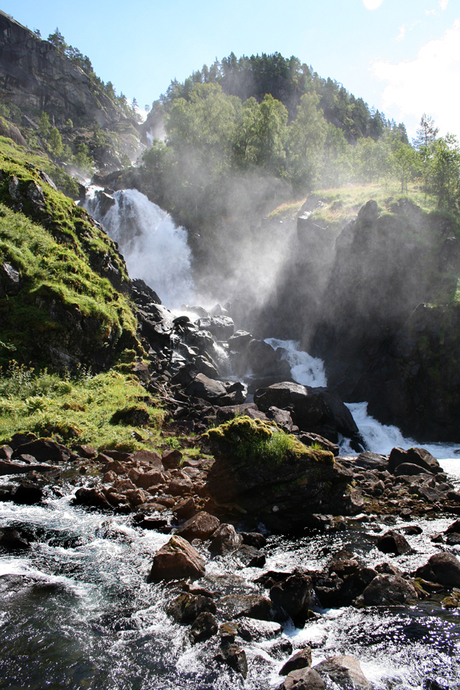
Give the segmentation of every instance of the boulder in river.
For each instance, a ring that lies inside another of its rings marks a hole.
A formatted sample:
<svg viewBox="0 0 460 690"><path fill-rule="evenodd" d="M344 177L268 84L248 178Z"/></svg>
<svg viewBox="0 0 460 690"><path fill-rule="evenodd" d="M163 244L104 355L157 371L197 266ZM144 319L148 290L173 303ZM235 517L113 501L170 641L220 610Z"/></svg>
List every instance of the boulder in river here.
<svg viewBox="0 0 460 690"><path fill-rule="evenodd" d="M183 538L179 536L174 536L155 554L150 573L147 581L150 583L160 582L162 580L168 580L188 578L196 579L202 577L205 573L205 561L191 544Z"/></svg>
<svg viewBox="0 0 460 690"><path fill-rule="evenodd" d="M275 531L293 532L306 526L309 514L315 512L348 513L353 510L351 497L353 492L349 485L353 475L334 460L331 452L308 449L293 436L283 433L276 424L242 416L209 430L202 437L202 442L211 447L216 459L208 475L207 489L212 498L224 508L221 504L228 504L228 510L240 509Z"/></svg>

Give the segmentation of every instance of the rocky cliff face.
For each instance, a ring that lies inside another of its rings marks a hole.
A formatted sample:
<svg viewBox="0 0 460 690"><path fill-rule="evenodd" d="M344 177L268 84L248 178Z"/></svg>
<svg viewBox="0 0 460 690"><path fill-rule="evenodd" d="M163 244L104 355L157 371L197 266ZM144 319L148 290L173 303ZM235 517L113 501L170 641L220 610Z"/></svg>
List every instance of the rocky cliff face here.
<svg viewBox="0 0 460 690"><path fill-rule="evenodd" d="M19 107L24 114L45 111L54 114L55 124L63 123L70 117L74 122L90 124L96 121L101 126L113 125L121 120L121 113L115 105L81 69L64 56L61 56L51 43L41 40L32 32L18 23L6 14L0 11L0 93L2 98Z"/></svg>
<svg viewBox="0 0 460 690"><path fill-rule="evenodd" d="M419 440L456 440L460 402L458 391L458 368L456 352L458 345L458 305L456 301L457 282L460 271L460 245L456 235L455 223L443 215L425 214L412 203L406 201L395 204L391 213L382 213L375 202L369 202L361 210L357 218L344 228L335 244L335 258L330 278L322 299L321 319L317 325L312 344L312 352L325 359L329 384L347 402L369 400L369 411L382 422L396 424Z"/></svg>

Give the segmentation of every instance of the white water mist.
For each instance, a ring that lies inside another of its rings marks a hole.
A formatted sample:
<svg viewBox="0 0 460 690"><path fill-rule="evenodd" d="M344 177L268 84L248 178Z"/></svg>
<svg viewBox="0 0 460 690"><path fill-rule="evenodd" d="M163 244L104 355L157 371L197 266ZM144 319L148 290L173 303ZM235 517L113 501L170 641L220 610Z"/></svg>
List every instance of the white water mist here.
<svg viewBox="0 0 460 690"><path fill-rule="evenodd" d="M158 295L164 304L170 308L178 307L185 302L194 302L194 287L191 268L191 251L187 242L187 231L182 227L177 227L169 215L140 192L134 189L116 191L113 195L115 202L103 216L97 195L87 203L88 209L102 225L111 238L117 242L126 261L130 277L143 279Z"/></svg>

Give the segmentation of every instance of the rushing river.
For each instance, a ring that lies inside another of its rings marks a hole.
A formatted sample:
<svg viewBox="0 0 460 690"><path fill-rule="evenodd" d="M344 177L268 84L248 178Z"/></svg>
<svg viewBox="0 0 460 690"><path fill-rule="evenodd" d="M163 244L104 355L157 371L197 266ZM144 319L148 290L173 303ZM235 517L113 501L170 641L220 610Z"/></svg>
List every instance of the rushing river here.
<svg viewBox="0 0 460 690"><path fill-rule="evenodd" d="M247 680L214 661L213 640L192 646L187 637L187 628L173 622L164 611L165 601L173 595L166 586L146 584L153 553L169 539L167 535L134 527L129 517L111 517L70 506L71 485L62 497L50 495L44 506L25 507L0 502L0 527L17 527L32 543L31 550L20 555L0 554L0 622L2 634L0 688L37 690L65 688L99 690L150 690L188 688L192 690L266 690L280 685L279 669L290 654L279 639L244 644L249 670ZM319 617L299 630L287 624L282 637L296 649L310 643L313 650L313 664L336 654L350 654L358 658L366 675L378 690L420 690L429 687L428 681L436 680L441 688L460 688L460 617L456 610L444 610L440 603L422 602L413 607L316 609ZM430 539L450 526L453 517L421 521L422 534L407 537L414 552L395 558L385 556L375 547L375 538L390 526L408 527L411 523L390 519L379 521L359 515L339 531L310 534L295 540L270 535L265 549L267 560L264 570L321 569L339 549L350 549L369 566L390 560L405 572L412 572L440 548ZM229 556L209 560L203 586L216 593L259 591L253 581L264 571L244 567ZM367 416L364 405L350 407L371 450L386 452L394 445L411 446L414 442L401 436L395 427L384 427ZM322 363L297 350L295 342L271 340L273 347L283 347L295 380L310 385L325 385ZM460 458L442 459L441 463L460 483ZM438 457L454 455L455 448L438 446ZM448 548L460 557L460 546ZM205 545L202 552L209 558Z"/></svg>
<svg viewBox="0 0 460 690"><path fill-rule="evenodd" d="M188 638L188 628L175 623L165 612L165 602L174 595L169 586L146 584L153 554L169 539L169 535L136 527L129 516L113 517L71 506L73 486L69 483L59 495L51 492L41 506L20 506L0 501L0 528L14 527L31 542L31 550L10 554L0 549L0 627L2 634L0 657L0 689L11 690L82 690L235 690L267 690L280 684L279 670L290 654L288 647L312 646L314 665L331 655L351 654L360 661L365 674L377 690L425 690L429 688L460 688L460 617L456 610L444 610L439 602L419 602L416 606L356 609L351 607L326 610L315 607L318 617L299 630L287 624L281 638L244 643L249 669L247 680L215 661L214 639L192 646ZM406 537L414 551L399 557L384 556L375 546L376 537L391 526L410 526L411 522L388 518L380 520L358 515L336 530L309 534L294 540L268 535L265 569L245 568L230 555L208 560L206 577L200 584L217 594L260 591L254 581L266 570L321 569L339 549L350 549L367 565L390 561L406 572L411 572L441 548L431 539L452 524L454 517L418 521L423 533ZM171 228L169 217L139 194L131 190L115 193L115 203L103 218L126 256L131 275L147 280L152 271L165 273L168 307L187 300L193 287L189 276L190 258L182 230ZM370 451L388 453L395 445L408 448L417 442L403 438L397 427L384 427L367 415L365 402L349 406ZM326 386L323 363L298 350L295 342L268 340L273 347L282 347L295 381L312 386ZM460 450L453 446L429 446L453 480L460 484ZM123 247L122 226L135 222L142 231L134 231ZM179 262L165 270L163 250ZM448 549L460 557L460 547L453 546ZM352 454L344 440L341 452ZM199 548L210 559L205 544Z"/></svg>

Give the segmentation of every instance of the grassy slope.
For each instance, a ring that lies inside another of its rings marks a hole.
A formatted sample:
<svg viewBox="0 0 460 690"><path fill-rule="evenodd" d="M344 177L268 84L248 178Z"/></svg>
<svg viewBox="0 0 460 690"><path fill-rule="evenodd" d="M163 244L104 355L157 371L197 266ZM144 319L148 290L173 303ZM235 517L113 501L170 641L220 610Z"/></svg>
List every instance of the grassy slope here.
<svg viewBox="0 0 460 690"><path fill-rule="evenodd" d="M50 365L47 354L51 345L83 361L84 365L97 365L98 358L105 358L107 347L114 358L127 346L140 349L135 337L136 321L126 295L114 288L108 279L107 267L113 267L118 273L121 287L127 286L129 280L124 262L111 239L92 222L86 211L42 180L34 158L30 163L27 152L6 139L0 137L0 167L3 173L0 182L0 262L6 262L19 272L21 289L18 294L8 294L0 298L1 339L0 363L5 364L5 347L8 360L12 354L19 362L32 362L40 366ZM43 209L38 209L29 203L28 194L30 183L37 183L43 191L45 202ZM10 187L13 177L18 179L21 198L19 202L12 199ZM86 327L88 333L80 338L78 330Z"/></svg>

